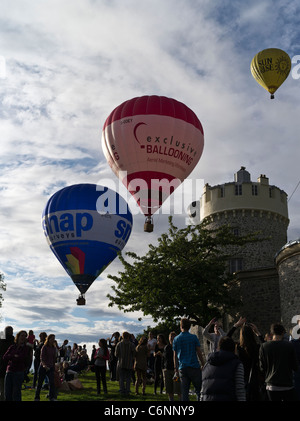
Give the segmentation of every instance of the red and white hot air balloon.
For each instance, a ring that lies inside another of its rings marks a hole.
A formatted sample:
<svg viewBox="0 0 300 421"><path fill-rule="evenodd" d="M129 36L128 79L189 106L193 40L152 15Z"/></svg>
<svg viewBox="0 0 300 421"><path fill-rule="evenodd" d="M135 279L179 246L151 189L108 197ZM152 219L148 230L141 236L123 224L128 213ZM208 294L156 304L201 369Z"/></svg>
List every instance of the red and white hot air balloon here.
<svg viewBox="0 0 300 421"><path fill-rule="evenodd" d="M145 231L151 232L153 228L152 215L159 209L162 204L193 170L201 157L204 144L204 137L202 125L193 111L185 105L177 100L161 96L142 96L126 101L114 109L105 121L102 134L102 146L104 154L112 170L120 179L135 199L146 217Z"/></svg>

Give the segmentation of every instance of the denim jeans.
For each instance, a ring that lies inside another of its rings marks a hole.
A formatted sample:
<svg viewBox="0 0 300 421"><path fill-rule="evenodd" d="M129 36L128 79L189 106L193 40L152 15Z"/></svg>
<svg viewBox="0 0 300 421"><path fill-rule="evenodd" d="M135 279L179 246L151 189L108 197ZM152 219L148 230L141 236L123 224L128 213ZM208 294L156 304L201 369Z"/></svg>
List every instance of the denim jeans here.
<svg viewBox="0 0 300 421"><path fill-rule="evenodd" d="M101 383L102 381L103 389L104 393L107 393L106 374L106 366L99 366L95 365L95 372L97 387L97 393L100 393L101 391Z"/></svg>
<svg viewBox="0 0 300 421"><path fill-rule="evenodd" d="M189 391L191 383L194 385L195 391L197 395L197 399L199 402L200 398L200 392L202 384L202 377L201 368L185 367L179 370L179 375L181 383L181 395L182 393L181 400L184 401L189 401Z"/></svg>
<svg viewBox="0 0 300 421"><path fill-rule="evenodd" d="M50 368L50 370L46 371L46 370L41 364L38 371L38 379L36 391L35 395L35 399L39 399L40 397L40 392L44 381L46 376L48 377L49 381L49 398L50 400L55 398L56 392L55 394L54 375L54 367Z"/></svg>
<svg viewBox="0 0 300 421"><path fill-rule="evenodd" d="M21 401L21 393L22 385L24 378L24 371L20 371L22 372L7 372L5 376L5 383L4 387L5 391L5 400L8 401Z"/></svg>
<svg viewBox="0 0 300 421"><path fill-rule="evenodd" d="M129 395L130 393L130 385L132 373L132 370L119 367L119 377L120 393L124 395Z"/></svg>

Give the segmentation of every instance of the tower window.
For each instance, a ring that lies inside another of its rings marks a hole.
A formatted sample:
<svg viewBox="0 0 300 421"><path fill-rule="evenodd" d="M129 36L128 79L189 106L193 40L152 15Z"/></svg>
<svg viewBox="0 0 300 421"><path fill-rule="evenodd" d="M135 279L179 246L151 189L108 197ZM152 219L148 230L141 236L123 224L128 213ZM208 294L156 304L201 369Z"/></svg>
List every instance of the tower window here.
<svg viewBox="0 0 300 421"><path fill-rule="evenodd" d="M235 195L242 195L242 184L236 184L235 187Z"/></svg>
<svg viewBox="0 0 300 421"><path fill-rule="evenodd" d="M232 229L232 234L236 236L240 236L240 231L239 227L235 227L233 228Z"/></svg>
<svg viewBox="0 0 300 421"><path fill-rule="evenodd" d="M229 269L230 273L232 273L243 270L243 259L241 258L233 258L229 260Z"/></svg>
<svg viewBox="0 0 300 421"><path fill-rule="evenodd" d="M257 196L258 194L258 189L257 185L252 185L252 195L253 195Z"/></svg>

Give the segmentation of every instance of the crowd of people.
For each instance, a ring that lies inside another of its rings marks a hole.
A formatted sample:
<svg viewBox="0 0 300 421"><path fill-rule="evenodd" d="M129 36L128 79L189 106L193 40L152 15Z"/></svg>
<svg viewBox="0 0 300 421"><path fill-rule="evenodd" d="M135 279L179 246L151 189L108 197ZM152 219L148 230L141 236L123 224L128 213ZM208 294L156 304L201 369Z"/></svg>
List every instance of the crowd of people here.
<svg viewBox="0 0 300 421"><path fill-rule="evenodd" d="M85 345L70 344L67 339L59 346L54 335L42 331L37 339L32 331L19 331L15 336L11 326L5 327L4 338L0 339L0 400L21 401L22 384L29 381L28 373L33 366L33 382L32 386L35 390L34 400L39 401L42 388L49 389L48 398L56 401L60 389L64 387L73 388L80 387L79 374L89 370L95 373L97 394L109 394L106 381L108 369L110 381L119 381L119 393L125 397L130 395L132 386L135 394L146 394L146 384L153 384L153 394L165 393L170 401L174 400L189 401L192 384L198 401L300 401L300 339L288 335L284 327L279 323L273 324L269 333L263 337L255 325L247 322L245 318L240 318L226 334L216 319L211 320L203 331L203 337L210 351L205 354L196 335L190 333L191 321L183 318L180 323L180 334L171 331L167 339L162 333L154 337L151 331L148 336L141 336L138 342L133 334L116 332L108 339L101 338L89 356ZM240 337L234 340L238 332Z"/></svg>

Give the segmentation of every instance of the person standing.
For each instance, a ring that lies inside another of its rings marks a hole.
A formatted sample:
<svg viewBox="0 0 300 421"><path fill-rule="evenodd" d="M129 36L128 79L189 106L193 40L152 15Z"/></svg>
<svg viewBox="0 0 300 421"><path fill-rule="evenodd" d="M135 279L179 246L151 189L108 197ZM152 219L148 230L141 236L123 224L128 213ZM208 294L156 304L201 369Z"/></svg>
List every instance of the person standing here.
<svg viewBox="0 0 300 421"><path fill-rule="evenodd" d="M115 350L117 359L118 359L117 366L119 376L120 394L127 396L130 394L130 385L133 367L134 367L134 363L135 353L136 353L134 344L130 341L130 335L128 332L124 332L122 336L122 341L118 342Z"/></svg>
<svg viewBox="0 0 300 421"><path fill-rule="evenodd" d="M25 371L29 364L31 357L32 353L32 349L26 345L27 335L27 331L22 330L17 333L14 344L9 347L3 358L7 363L4 388L5 388L5 401L21 401L21 394L22 384L24 380Z"/></svg>
<svg viewBox="0 0 300 421"><path fill-rule="evenodd" d="M4 385L5 373L6 375L7 362L3 360L3 357L6 352L11 345L13 345L14 341L13 331L13 327L9 326L6 326L4 330L4 338L0 339L0 401L4 401L5 399Z"/></svg>
<svg viewBox="0 0 300 421"><path fill-rule="evenodd" d="M191 324L190 320L182 317L180 324L181 333L174 338L173 345L174 357L175 373L179 375L181 383L182 401L189 401L189 390L191 382L194 385L198 400L200 400L200 393L202 381L201 370L199 362L199 359L203 367L205 362L200 346L200 342L196 335L191 334L189 331Z"/></svg>
<svg viewBox="0 0 300 421"><path fill-rule="evenodd" d="M218 345L220 338L226 335L226 334L221 327L218 322L217 318L213 318L204 329L203 331L203 335L209 342L210 343L209 352L216 352L218 349ZM213 332L210 332L211 328L212 324L213 326Z"/></svg>
<svg viewBox="0 0 300 421"><path fill-rule="evenodd" d="M94 346L93 344L92 349L90 360L90 365L93 366L95 361L95 357L97 350L95 344Z"/></svg>
<svg viewBox="0 0 300 421"><path fill-rule="evenodd" d="M238 327L240 330L239 341L236 345L236 351L237 355L243 364L244 370L244 375L246 391L246 397L247 401L258 401L263 400L265 396L264 383L264 379L259 368L259 349L264 340L257 327L252 323L247 323L245 318L240 318L227 333L227 337L231 337Z"/></svg>
<svg viewBox="0 0 300 421"><path fill-rule="evenodd" d="M160 391L161 395L163 393L164 383L162 367L162 358L164 350L164 349L167 344L165 337L163 334L158 334L157 337L157 342L155 346L154 355L154 394L156 394L158 385L160 384Z"/></svg>
<svg viewBox="0 0 300 421"><path fill-rule="evenodd" d="M142 384L142 394L145 395L146 382L147 366L147 360L149 355L149 351L147 345L147 338L144 336L142 336L139 341L138 345L136 347L136 352L134 365L134 369L136 372L137 376L135 384L135 392L137 396L139 393L139 385Z"/></svg>
<svg viewBox="0 0 300 421"><path fill-rule="evenodd" d="M267 395L270 401L293 401L297 400L296 394L293 381L293 372L296 372L298 368L298 362L294 346L291 342L284 340L285 330L281 324L277 323L271 326L272 341L265 342L260 346L259 357L260 368L264 374L265 378L266 388Z"/></svg>
<svg viewBox="0 0 300 421"><path fill-rule="evenodd" d="M36 340L35 337L33 330L29 330L27 338L27 345L31 346L33 349Z"/></svg>
<svg viewBox="0 0 300 421"><path fill-rule="evenodd" d="M62 346L60 347L59 348L59 352L60 362L68 360L67 359L66 352L68 344L68 339L65 339L63 342Z"/></svg>
<svg viewBox="0 0 300 421"><path fill-rule="evenodd" d="M175 338L176 334L174 331L169 334L169 343L165 346L163 354L163 365L162 363L163 368L164 384L165 384L166 392L169 397L169 401L174 401L174 395L177 394L180 401L181 399L181 394L180 379L175 376L174 364L173 351L172 347L174 338Z"/></svg>
<svg viewBox="0 0 300 421"><path fill-rule="evenodd" d="M73 343L73 346L71 351L70 360L71 364L76 364L79 352L79 348L77 343Z"/></svg>
<svg viewBox="0 0 300 421"><path fill-rule="evenodd" d="M115 350L118 343L121 339L120 334L119 332L114 332L111 337L107 339L108 343L108 346L110 350L109 368L110 372L110 380L112 381L116 381L117 379L117 359L115 354Z"/></svg>
<svg viewBox="0 0 300 421"><path fill-rule="evenodd" d="M296 338L293 338L292 336L291 342L295 349L296 354L298 362L298 367L297 371L295 371L293 376L294 380L295 391L297 396L297 400L300 401L300 337Z"/></svg>
<svg viewBox="0 0 300 421"><path fill-rule="evenodd" d="M50 334L47 338L41 350L40 360L40 364L38 372L38 382L35 394L35 401L40 401L40 393L45 377L47 376L49 380L49 399L53 401L56 397L55 391L54 376L55 366L57 354L57 349L55 343L55 334Z"/></svg>
<svg viewBox="0 0 300 421"><path fill-rule="evenodd" d="M148 340L147 344L149 351L148 364L148 368L152 371L150 372L154 373L154 366L155 356L154 358L155 347L157 343L157 341L155 337L154 336L152 331L149 331L148 336Z"/></svg>
<svg viewBox="0 0 300 421"><path fill-rule="evenodd" d="M109 359L109 351L107 345L107 341L104 339L100 339L99 342L99 348L96 350L94 363L95 369L95 373L97 385L97 394L99 395L101 391L101 382L102 382L104 394L107 394L106 372L106 364Z"/></svg>
<svg viewBox="0 0 300 421"><path fill-rule="evenodd" d="M235 353L235 343L231 337L223 336L219 341L219 350L209 354L207 362L202 370L202 378L201 401L246 401L246 393L244 379L244 369L243 364Z"/></svg>
<svg viewBox="0 0 300 421"><path fill-rule="evenodd" d="M47 337L47 333L45 332L41 332L39 335L39 340L38 344L35 344L34 361L34 370L33 385L33 389L34 387L35 389L38 376L38 371L40 364L40 358L41 350L45 342Z"/></svg>

